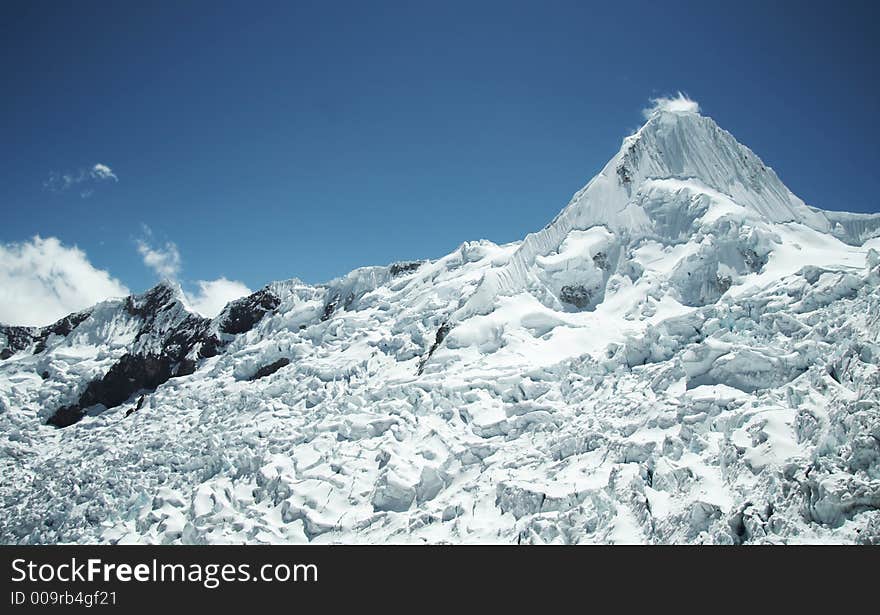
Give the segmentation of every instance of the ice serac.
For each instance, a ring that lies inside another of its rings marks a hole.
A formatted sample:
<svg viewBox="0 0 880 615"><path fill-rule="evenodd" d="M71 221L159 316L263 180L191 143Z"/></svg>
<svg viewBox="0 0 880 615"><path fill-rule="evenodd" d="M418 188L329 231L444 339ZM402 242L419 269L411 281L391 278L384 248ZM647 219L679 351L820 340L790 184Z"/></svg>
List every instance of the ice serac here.
<svg viewBox="0 0 880 615"><path fill-rule="evenodd" d="M536 259L558 251L571 232L601 226L630 241L652 236L667 244L677 242L683 232L690 234L692 229L680 226L689 221L687 212L681 209L688 203L680 202L679 211L665 211L662 218L646 206L646 201L657 201L656 192L686 190L712 198L725 199L767 222L774 223L797 222L822 232L829 232L833 225L824 212L809 207L783 184L774 171L712 119L694 111L657 110L635 134L625 138L619 151L587 185L575 194L571 201L547 227L526 237L506 267L490 272L460 314L484 313L492 308L494 296L514 293L535 285L534 267ZM852 237L850 229L840 227L840 237L846 241Z"/></svg>
<svg viewBox="0 0 880 615"><path fill-rule="evenodd" d="M193 314L177 286L163 283L143 294L103 303L42 329L0 326L0 542L214 543L401 542L608 543L880 543L880 215L827 212L804 205L757 156L699 112L658 110L546 228L515 243L467 242L440 259L361 268L316 287L294 279L275 283L230 304L213 320Z"/></svg>

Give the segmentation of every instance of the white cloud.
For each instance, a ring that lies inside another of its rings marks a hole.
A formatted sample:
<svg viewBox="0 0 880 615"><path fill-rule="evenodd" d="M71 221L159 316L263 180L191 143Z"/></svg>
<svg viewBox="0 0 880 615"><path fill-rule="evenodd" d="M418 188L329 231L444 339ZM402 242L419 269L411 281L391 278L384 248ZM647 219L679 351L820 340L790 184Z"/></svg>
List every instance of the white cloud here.
<svg viewBox="0 0 880 615"><path fill-rule="evenodd" d="M651 99L651 107L642 110L642 114L647 120L655 113L659 111L666 111L680 113L700 113L700 107L698 103L679 91L675 97L660 97Z"/></svg>
<svg viewBox="0 0 880 615"><path fill-rule="evenodd" d="M69 314L88 308L102 300L130 295L129 289L106 271L95 268L84 252L75 246L65 246L58 238L34 236L30 241L0 244L0 323L9 325L38 326L48 325ZM222 277L214 280L200 280L195 283L197 290L186 294L187 303L195 311L207 317L217 316L228 302L250 294L251 290L241 282ZM166 242L163 247L155 248L145 239L138 241L138 248L146 265L152 268L161 277L176 280L181 268L181 256L174 242ZM146 226L143 231L151 238L151 233Z"/></svg>
<svg viewBox="0 0 880 615"><path fill-rule="evenodd" d="M107 180L111 179L118 183L118 179L109 166L97 162L91 169L90 174L93 178L100 180Z"/></svg>
<svg viewBox="0 0 880 615"><path fill-rule="evenodd" d="M44 189L57 193L64 192L77 185L86 184L80 192L81 198L87 198L94 193L94 186L100 183L108 181L119 182L118 177L109 166L101 163L97 163L87 169L81 168L75 171L60 173L53 171L43 183Z"/></svg>
<svg viewBox="0 0 880 615"><path fill-rule="evenodd" d="M176 280L181 268L181 259L179 251L176 245L172 242L166 242L163 246L155 248L148 243L147 239L139 239L137 242L137 248L143 259L144 264L155 271L160 278L171 280ZM148 228L144 227L148 235L151 235Z"/></svg>
<svg viewBox="0 0 880 615"><path fill-rule="evenodd" d="M76 247L66 247L55 237L43 238L36 236L29 241L18 243L0 244L0 322L5 324L38 326L50 324L70 313L84 309L100 301L113 297L121 297L129 294L129 290L107 272L95 268L88 259L85 253Z"/></svg>
<svg viewBox="0 0 880 615"><path fill-rule="evenodd" d="M252 292L247 286L240 282L222 278L209 281L201 280L197 282L198 291L194 293L187 293L187 299L191 308L205 317L212 318L218 315L228 302L248 295Z"/></svg>
<svg viewBox="0 0 880 615"><path fill-rule="evenodd" d="M241 282L221 277L214 280L196 280L197 291L193 292L184 292L187 303L191 309L203 316L211 318L219 314L228 302L253 293L248 287ZM152 246L153 232L145 223L142 227L144 237L137 241L137 248L143 259L144 264L154 270L158 277L177 282L182 266L182 261L179 250L174 242L168 241L161 247Z"/></svg>

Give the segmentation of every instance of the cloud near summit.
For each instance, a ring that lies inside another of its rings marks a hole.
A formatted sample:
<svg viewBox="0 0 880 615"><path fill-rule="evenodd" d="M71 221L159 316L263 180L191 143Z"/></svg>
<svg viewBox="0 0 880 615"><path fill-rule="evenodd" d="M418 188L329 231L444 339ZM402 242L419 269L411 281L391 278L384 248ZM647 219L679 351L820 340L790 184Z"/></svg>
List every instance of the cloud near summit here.
<svg viewBox="0 0 880 615"><path fill-rule="evenodd" d="M643 115L647 120L655 113L659 111L667 111L681 113L700 113L700 104L693 100L685 94L680 91L674 96L654 98L650 100L651 106L642 110Z"/></svg>
<svg viewBox="0 0 880 615"><path fill-rule="evenodd" d="M214 280L199 280L195 282L196 289L190 292L184 291L189 307L203 316L211 318L219 314L228 302L250 294L252 291L242 282L221 277ZM145 265L154 271L158 278L177 282L182 268L182 260L180 252L176 244L170 240L159 246L153 245L153 234L148 225L142 225L144 236L136 241L137 249Z"/></svg>
<svg viewBox="0 0 880 615"><path fill-rule="evenodd" d="M153 270L160 279L176 280L181 268L181 257L178 249L175 243L168 241L162 246L154 247L147 238L137 240L137 249L143 260L144 265Z"/></svg>

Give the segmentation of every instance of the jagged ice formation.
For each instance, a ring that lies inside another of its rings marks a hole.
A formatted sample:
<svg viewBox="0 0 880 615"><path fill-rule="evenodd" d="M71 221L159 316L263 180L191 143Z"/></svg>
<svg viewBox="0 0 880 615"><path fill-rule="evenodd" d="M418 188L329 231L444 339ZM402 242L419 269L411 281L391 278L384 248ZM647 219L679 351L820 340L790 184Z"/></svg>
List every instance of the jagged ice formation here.
<svg viewBox="0 0 880 615"><path fill-rule="evenodd" d="M103 303L44 328L0 327L0 540L15 543L90 542L367 542L646 543L879 542L880 527L880 216L829 212L806 206L757 156L695 109L659 109L546 228L510 245L471 241L440 260L362 268L320 287L289 279L231 304L211 321L192 313L174 285L162 284L140 296Z"/></svg>

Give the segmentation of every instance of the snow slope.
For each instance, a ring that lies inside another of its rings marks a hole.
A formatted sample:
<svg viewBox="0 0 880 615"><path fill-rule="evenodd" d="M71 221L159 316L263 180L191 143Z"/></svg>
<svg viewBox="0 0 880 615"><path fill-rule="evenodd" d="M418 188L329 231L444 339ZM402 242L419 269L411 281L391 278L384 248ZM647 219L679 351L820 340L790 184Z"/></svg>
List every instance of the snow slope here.
<svg viewBox="0 0 880 615"><path fill-rule="evenodd" d="M362 268L320 287L285 280L231 304L212 321L189 312L178 289L166 284L124 301L108 302L43 329L0 328L0 540L17 543L74 542L369 542L652 543L878 542L880 533L880 216L827 212L804 205L753 152L694 110L658 110L548 226L516 243L469 242L439 260Z"/></svg>

